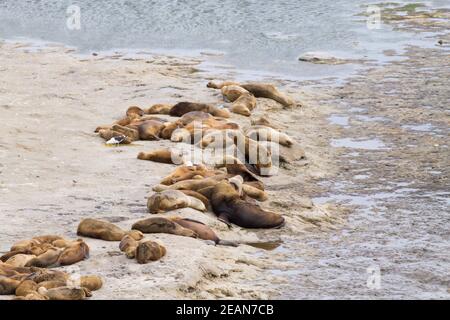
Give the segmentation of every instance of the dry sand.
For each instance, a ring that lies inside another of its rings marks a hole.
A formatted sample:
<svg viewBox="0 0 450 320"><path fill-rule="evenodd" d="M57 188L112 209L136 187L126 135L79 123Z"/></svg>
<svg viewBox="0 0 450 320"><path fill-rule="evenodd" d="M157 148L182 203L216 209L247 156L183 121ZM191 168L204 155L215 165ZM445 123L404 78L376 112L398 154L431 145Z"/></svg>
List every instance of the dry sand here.
<svg viewBox="0 0 450 320"><path fill-rule="evenodd" d="M119 55L82 57L74 54L73 50L55 44L33 50L25 44L2 42L0 53L0 105L2 124L0 131L0 252L6 252L14 241L44 234L56 234L76 239L76 227L81 219L89 217L105 219L128 229L137 220L147 217L146 200L152 186L173 170L175 166L136 160L138 152L171 145L170 141L147 142L139 141L130 146L106 147L103 141L93 133L96 126L109 123L121 117L129 105L147 107L155 103L175 103L183 100L204 102L223 103L220 92L205 88L212 76L198 71L199 59L158 56L135 59L124 58ZM94 299L248 298L261 299L278 297L286 279L274 275L266 270L294 267L286 262L287 252L271 252L245 245L235 248L216 246L200 240L161 234L146 237L161 240L167 248L167 256L158 262L142 265L127 259L119 252L117 243L86 239L91 248L91 258L71 268L75 272L101 275L105 281L105 287L94 294ZM265 206L286 216L287 226L279 230L251 231L235 227L231 231L210 213L204 214L187 208L169 213L197 219L213 227L223 239L246 241L280 240L287 234L294 235L309 227L333 225L340 218L324 207L315 207L308 198L302 198L298 188L293 193L286 189L287 185L302 186L306 181L324 177L334 170L326 150L327 145L318 131L325 120L321 115L327 108L306 108L312 95L298 88L298 83L276 83L305 106L292 110L285 110L277 103L261 98L255 116L266 114L296 139L307 152L307 160L281 170L278 176L264 179L272 198ZM233 120L245 125L250 123L249 118L233 115ZM282 192L277 191L277 185L283 185Z"/></svg>

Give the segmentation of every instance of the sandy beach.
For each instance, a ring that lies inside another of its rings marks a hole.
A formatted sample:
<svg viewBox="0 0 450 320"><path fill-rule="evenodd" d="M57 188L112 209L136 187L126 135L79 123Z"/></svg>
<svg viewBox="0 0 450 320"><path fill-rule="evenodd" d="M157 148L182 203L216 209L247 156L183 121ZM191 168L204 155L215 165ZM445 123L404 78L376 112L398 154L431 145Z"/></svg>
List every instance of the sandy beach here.
<svg viewBox="0 0 450 320"><path fill-rule="evenodd" d="M271 100L258 99L258 106L251 118L233 114L231 120L245 127L253 119L265 116L296 140L305 151L306 159L282 167L276 176L263 178L270 198L262 207L281 213L286 219L286 226L280 229L255 231L236 227L229 229L211 213L203 213L190 209L177 210L169 214L196 219L210 226L224 239L245 242L280 242L282 246L272 251L245 245L234 248L215 245L205 241L165 234L147 235L148 239L158 239L167 247L167 256L157 262L140 265L122 255L116 243L85 238L91 249L90 258L67 269L82 274L99 274L104 280L104 286L91 299L181 299L374 298L450 298L448 277L449 251L448 189L449 179L449 67L448 51L450 40L446 25L432 25L426 18L421 23L411 19L407 28L421 26L421 32L433 30L444 43L433 48L410 47L403 53L385 52L402 58L382 66L365 65L363 70L339 85L329 85L327 80L303 81L268 79L282 91L292 96L299 105L290 110ZM221 93L205 87L210 80L230 80L228 75L202 70L200 65L206 57L186 57L159 55L132 58L121 54L80 55L74 50L56 43L36 49L29 43L5 41L0 43L0 107L2 123L0 130L0 253L6 252L15 241L45 234L56 234L76 240L76 227L83 218L102 218L128 230L134 222L150 216L145 202L153 187L176 166L137 160L138 152L175 145L169 141L139 141L127 146L109 147L94 132L96 126L118 120L129 106L149 107L153 104L189 101L224 104ZM382 291L367 290L365 269L373 264L381 266L385 281Z"/></svg>

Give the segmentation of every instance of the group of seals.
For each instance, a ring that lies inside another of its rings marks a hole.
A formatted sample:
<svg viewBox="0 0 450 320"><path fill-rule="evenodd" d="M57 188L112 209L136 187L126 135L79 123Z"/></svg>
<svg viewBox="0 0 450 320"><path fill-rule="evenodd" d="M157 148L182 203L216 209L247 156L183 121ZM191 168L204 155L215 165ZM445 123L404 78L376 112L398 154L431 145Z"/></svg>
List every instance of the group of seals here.
<svg viewBox="0 0 450 320"><path fill-rule="evenodd" d="M235 113L250 117L252 111L256 106L257 101L256 98L265 98L273 100L281 104L285 107L293 107L295 104L294 100L285 94L281 93L276 87L271 84L263 83L250 83L242 84L231 81L226 81L221 83L209 82L206 87L216 89L220 89L225 99L232 102L231 110Z"/></svg>
<svg viewBox="0 0 450 320"><path fill-rule="evenodd" d="M132 227L132 229L138 230L144 233L164 233L187 237L198 238L204 240L212 241L216 244L220 245L237 246L237 243L220 239L214 231L208 226L201 222L191 219L176 217L153 217L136 222Z"/></svg>
<svg viewBox="0 0 450 320"><path fill-rule="evenodd" d="M71 265L88 258L89 256L89 247L84 241L80 239L73 241L69 241L59 236L48 235L38 237L28 240L23 240L16 243L11 247L10 251L0 257L1 261L15 267L39 267L43 268L52 267Z"/></svg>
<svg viewBox="0 0 450 320"><path fill-rule="evenodd" d="M16 300L81 300L92 295L92 291L102 288L103 282L101 278L94 275L82 276L78 278L74 278L65 272L57 270L52 270L41 267L27 266L18 266L8 261L4 262L0 262L0 295L16 295ZM23 241L20 245L24 245Z"/></svg>
<svg viewBox="0 0 450 320"><path fill-rule="evenodd" d="M162 245L154 241L143 239L145 240L137 241L127 234L121 241L119 245L119 249L124 252L127 258L131 259L135 258L139 264L145 264L151 261L156 261L160 259L166 255L166 248Z"/></svg>

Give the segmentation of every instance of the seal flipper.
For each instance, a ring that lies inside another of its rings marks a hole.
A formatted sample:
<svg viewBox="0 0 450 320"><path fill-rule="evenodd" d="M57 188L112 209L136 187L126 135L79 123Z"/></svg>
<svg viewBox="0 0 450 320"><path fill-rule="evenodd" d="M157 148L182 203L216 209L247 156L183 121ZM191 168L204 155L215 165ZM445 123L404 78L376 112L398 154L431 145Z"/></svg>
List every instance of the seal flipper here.
<svg viewBox="0 0 450 320"><path fill-rule="evenodd" d="M239 246L239 242L233 241L223 240L219 239L219 241L217 241L216 245L229 246L233 247L237 247Z"/></svg>
<svg viewBox="0 0 450 320"><path fill-rule="evenodd" d="M233 227L225 213L220 213L218 216L218 220L222 222L227 225L229 229L232 229Z"/></svg>

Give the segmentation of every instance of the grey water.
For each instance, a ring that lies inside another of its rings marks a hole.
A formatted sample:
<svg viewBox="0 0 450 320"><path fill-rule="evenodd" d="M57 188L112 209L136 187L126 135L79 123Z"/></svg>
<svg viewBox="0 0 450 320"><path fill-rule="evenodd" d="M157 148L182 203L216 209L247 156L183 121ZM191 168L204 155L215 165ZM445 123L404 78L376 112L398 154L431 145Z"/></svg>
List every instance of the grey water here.
<svg viewBox="0 0 450 320"><path fill-rule="evenodd" d="M240 69L262 71L299 77L328 76L348 71L349 66L320 66L298 61L299 54L311 51L325 51L339 56L368 59L384 59L381 53L385 47L393 48L412 40L412 35L392 32L390 27L381 24L380 29L368 29L363 17L355 15L367 11L365 5L372 3L364 0L311 1L307 0L276 0L266 4L256 0L227 0L217 1L191 0L78 0L1 0L0 5L0 39L35 39L66 44L86 53L119 49L136 50L162 50L196 54L210 50L221 55L215 62L229 64ZM79 25L67 23L74 15L70 5L76 5L79 9ZM447 1L429 1L433 5L442 5ZM422 41L416 35L414 41Z"/></svg>

